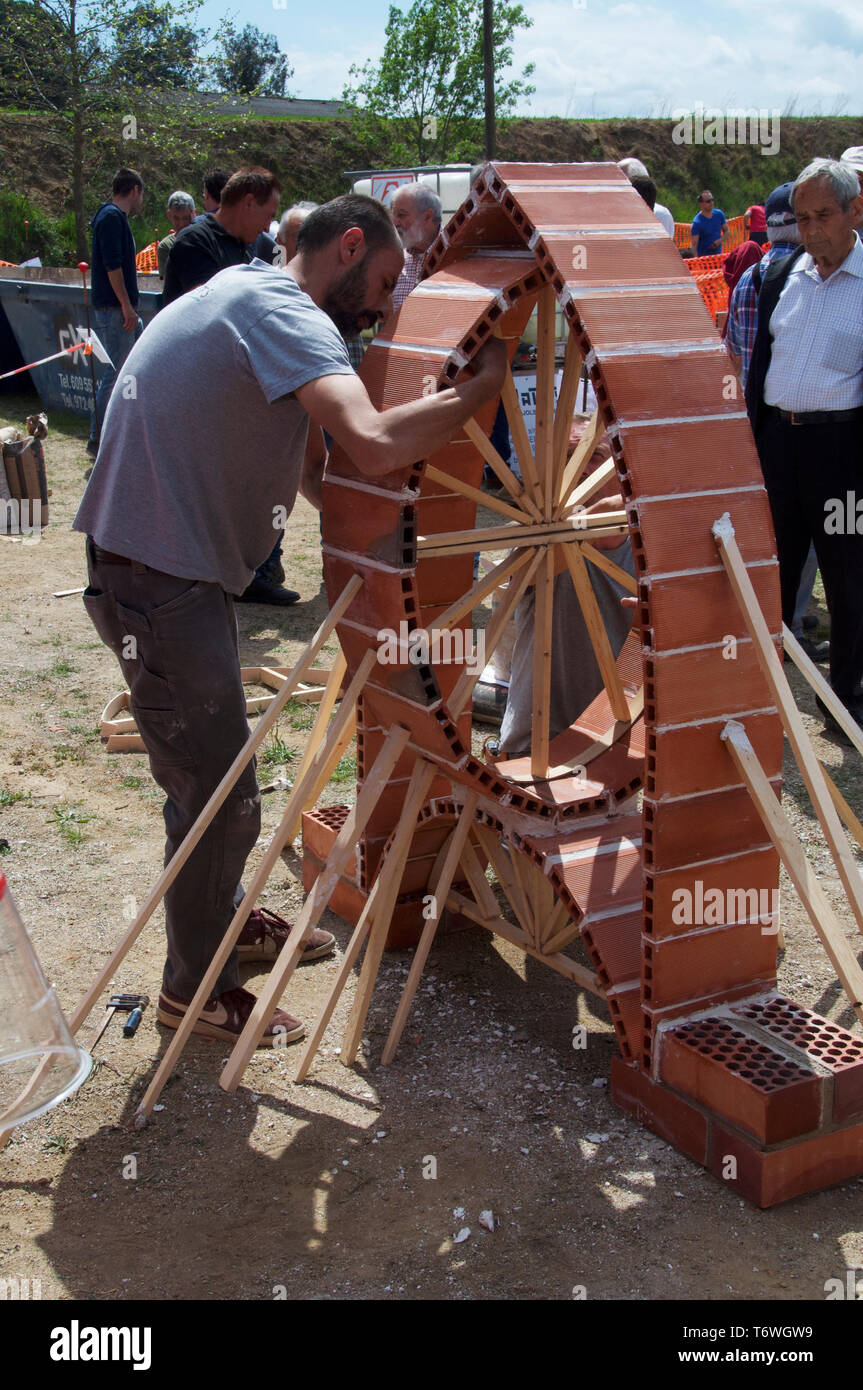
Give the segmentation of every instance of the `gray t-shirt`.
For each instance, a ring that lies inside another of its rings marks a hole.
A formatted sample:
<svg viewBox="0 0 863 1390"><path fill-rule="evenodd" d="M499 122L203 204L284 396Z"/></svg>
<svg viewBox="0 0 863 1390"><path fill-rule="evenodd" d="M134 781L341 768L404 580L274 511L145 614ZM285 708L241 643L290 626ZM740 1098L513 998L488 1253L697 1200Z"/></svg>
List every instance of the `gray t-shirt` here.
<svg viewBox="0 0 863 1390"><path fill-rule="evenodd" d="M239 595L272 550L278 530L295 503L308 432L308 416L291 393L320 376L353 373L344 341L331 320L283 270L256 263L229 268L166 307L149 325L121 369L107 409L97 461L73 523L74 529L92 534L97 545L176 576L219 583L229 592Z"/></svg>

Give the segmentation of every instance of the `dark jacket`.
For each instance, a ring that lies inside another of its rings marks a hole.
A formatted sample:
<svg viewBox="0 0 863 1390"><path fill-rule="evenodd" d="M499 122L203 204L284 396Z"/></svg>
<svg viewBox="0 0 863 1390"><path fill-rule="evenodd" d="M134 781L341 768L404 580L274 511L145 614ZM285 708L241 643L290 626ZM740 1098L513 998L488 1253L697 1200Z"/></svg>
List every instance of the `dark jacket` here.
<svg viewBox="0 0 863 1390"><path fill-rule="evenodd" d="M777 259L770 264L763 276L757 306L757 330L746 383L745 400L752 430L757 440L759 429L763 419L764 405L763 399L764 385L772 354L772 340L769 330L770 319L779 299L793 265L806 249L801 245L788 255Z"/></svg>
<svg viewBox="0 0 863 1390"><path fill-rule="evenodd" d="M228 267L247 263L252 259L250 249L225 230L213 213L207 215L179 232L168 256L162 300L163 307L188 291L206 282L219 271Z"/></svg>

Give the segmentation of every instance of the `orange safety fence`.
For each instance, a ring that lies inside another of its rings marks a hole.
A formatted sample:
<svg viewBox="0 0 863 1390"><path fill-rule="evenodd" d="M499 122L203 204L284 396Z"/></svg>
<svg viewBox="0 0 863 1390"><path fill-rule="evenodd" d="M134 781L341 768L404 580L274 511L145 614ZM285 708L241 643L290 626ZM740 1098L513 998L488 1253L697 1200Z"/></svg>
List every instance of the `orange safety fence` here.
<svg viewBox="0 0 863 1390"><path fill-rule="evenodd" d="M12 267L16 265L16 263L10 262L0 259L0 266L5 268Z"/></svg>
<svg viewBox="0 0 863 1390"><path fill-rule="evenodd" d="M136 257L136 264L138 273L145 274L158 273L158 261L157 254L158 242L154 241L139 252Z"/></svg>
<svg viewBox="0 0 863 1390"><path fill-rule="evenodd" d="M743 243L746 238L744 232L743 215L726 220L730 235L724 246L725 251L731 251ZM677 247L682 250L689 250L691 242L691 223L683 223L675 222L674 242Z"/></svg>

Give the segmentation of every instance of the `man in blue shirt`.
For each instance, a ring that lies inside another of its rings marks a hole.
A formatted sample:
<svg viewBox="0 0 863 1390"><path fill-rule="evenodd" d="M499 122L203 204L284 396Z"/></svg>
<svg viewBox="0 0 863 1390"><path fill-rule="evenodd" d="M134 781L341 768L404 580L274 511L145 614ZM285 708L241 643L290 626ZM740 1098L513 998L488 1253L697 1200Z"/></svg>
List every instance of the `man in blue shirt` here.
<svg viewBox="0 0 863 1390"><path fill-rule="evenodd" d="M137 311L138 294L135 241L129 226L129 218L140 213L145 195L142 177L134 170L123 168L114 176L111 200L99 207L91 223L91 300L93 311L93 326L114 365L106 366L100 381L91 418L87 451L93 458L97 454L102 424L117 374L144 327Z"/></svg>
<svg viewBox="0 0 863 1390"><path fill-rule="evenodd" d="M699 197L699 211L691 225L691 247L693 254L697 257L722 253L724 243L730 235L725 214L715 206L712 193L705 189Z"/></svg>

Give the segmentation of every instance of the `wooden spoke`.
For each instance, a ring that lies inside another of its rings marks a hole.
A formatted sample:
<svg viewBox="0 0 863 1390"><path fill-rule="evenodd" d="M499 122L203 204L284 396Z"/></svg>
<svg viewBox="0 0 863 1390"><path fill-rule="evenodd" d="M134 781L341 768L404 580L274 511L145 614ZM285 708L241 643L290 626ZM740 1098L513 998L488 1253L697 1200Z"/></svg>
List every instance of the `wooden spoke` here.
<svg viewBox="0 0 863 1390"><path fill-rule="evenodd" d="M566 903L557 899L549 883L549 888L551 892L551 901L546 918L546 925L542 933L542 943L544 951L549 949L549 943L554 942L557 936L567 930L571 924L568 907ZM554 950L561 949L555 946Z"/></svg>
<svg viewBox="0 0 863 1390"><path fill-rule="evenodd" d="M605 552L597 550L590 543L585 541L581 547L584 558L602 570L623 587L631 594L638 594L638 585L636 579L620 566L610 559Z"/></svg>
<svg viewBox="0 0 863 1390"><path fill-rule="evenodd" d="M572 424L581 372L582 361L574 335L570 333L567 342L562 380L555 413L553 446L554 462L554 473L553 496L555 500L559 497L560 484L566 463L566 456Z"/></svg>
<svg viewBox="0 0 863 1390"><path fill-rule="evenodd" d="M523 524L528 522L532 519L528 514L489 494L431 465L426 465L425 476L441 484L451 491L458 492L486 508Z"/></svg>
<svg viewBox="0 0 863 1390"><path fill-rule="evenodd" d="M510 859L513 877L518 886L521 896L527 907L527 924L525 929L534 946L538 945L540 925L536 918L534 899L530 886L526 864L522 857L514 847L510 850Z"/></svg>
<svg viewBox="0 0 863 1390"><path fill-rule="evenodd" d="M435 620L434 626L439 629L448 629L478 605L484 598L507 580L518 569L529 561L529 551L522 549L514 556L509 556L495 566L461 599L456 601Z"/></svg>
<svg viewBox="0 0 863 1390"><path fill-rule="evenodd" d="M606 629L588 575L586 565L579 547L567 545L562 550L568 565L613 714L617 720L629 720L629 708L610 645Z"/></svg>
<svg viewBox="0 0 863 1390"><path fill-rule="evenodd" d="M485 650L486 662L490 659L501 637L512 614L539 566L543 554L542 549L538 549L528 563L510 583L508 592L486 628ZM481 672L472 673L466 669L459 678L449 701L450 709L456 718L460 715L471 698L473 690Z"/></svg>
<svg viewBox="0 0 863 1390"><path fill-rule="evenodd" d="M485 915L492 918L499 914L499 907L493 891L476 857L473 842L468 841L461 856L461 868L469 883L471 891L478 906ZM473 802L473 811L477 803Z"/></svg>
<svg viewBox="0 0 863 1390"><path fill-rule="evenodd" d="M550 717L552 634L554 611L554 548L548 545L536 582L533 659L533 698L531 740L531 773L537 779L543 778L548 768Z"/></svg>
<svg viewBox="0 0 863 1390"><path fill-rule="evenodd" d="M549 781L565 777L571 777L576 770L588 767L590 763L607 750L620 738L624 735L634 721L643 714L644 700L643 685L629 701L629 714L627 719L617 719L614 724L590 745L575 757L560 764L554 764L548 768L545 779ZM516 768L506 768L505 775L508 780L520 785L531 785L534 779L530 770L521 771ZM515 760L520 764L527 760Z"/></svg>
<svg viewBox="0 0 863 1390"><path fill-rule="evenodd" d="M550 955L560 952L573 940L580 935L580 926L567 916L566 921L556 930L555 934L549 936L544 944L544 948Z"/></svg>
<svg viewBox="0 0 863 1390"><path fill-rule="evenodd" d="M542 496L537 477L533 453L520 405L512 371L508 368L502 385L501 396L525 487L528 494L533 500L538 518L542 515Z"/></svg>
<svg viewBox="0 0 863 1390"><path fill-rule="evenodd" d="M580 483L572 487L564 505L564 511L570 512L575 508L584 505L614 477L616 472L614 460L609 458Z"/></svg>
<svg viewBox="0 0 863 1390"><path fill-rule="evenodd" d="M553 494L554 474L554 393L555 365L555 318L556 300L553 287L547 283L540 292L538 300L536 418L536 468L543 496L543 516L550 521L555 498Z"/></svg>
<svg viewBox="0 0 863 1390"><path fill-rule="evenodd" d="M520 883L513 870L510 857L501 844L496 833L487 826L476 825L475 833L490 862L507 900L515 915L517 920L528 937L532 937L532 920L530 910Z"/></svg>
<svg viewBox="0 0 863 1390"><path fill-rule="evenodd" d="M564 468L558 493L558 498L555 514L562 514L567 505L568 497L580 478L595 449L604 427L598 410L593 413L576 449Z"/></svg>
<svg viewBox="0 0 863 1390"><path fill-rule="evenodd" d="M473 419L469 419L463 426L464 431L512 497L521 505L537 520L541 520L541 512L519 479L502 458L489 439ZM488 494L483 494L484 501Z"/></svg>
<svg viewBox="0 0 863 1390"><path fill-rule="evenodd" d="M581 515L542 525L518 526L513 525L434 534L417 538L417 552L419 557L449 555L507 549L525 546L539 546L583 539L589 533L615 535L625 526L625 512L609 512L590 516Z"/></svg>
<svg viewBox="0 0 863 1390"><path fill-rule="evenodd" d="M560 954L548 954L536 947L524 932L499 916L491 921L485 918L475 904L456 891L451 889L447 899L447 907L475 921L516 945L526 953L538 959L584 990L601 999L606 999L605 992L600 986L594 972Z"/></svg>

